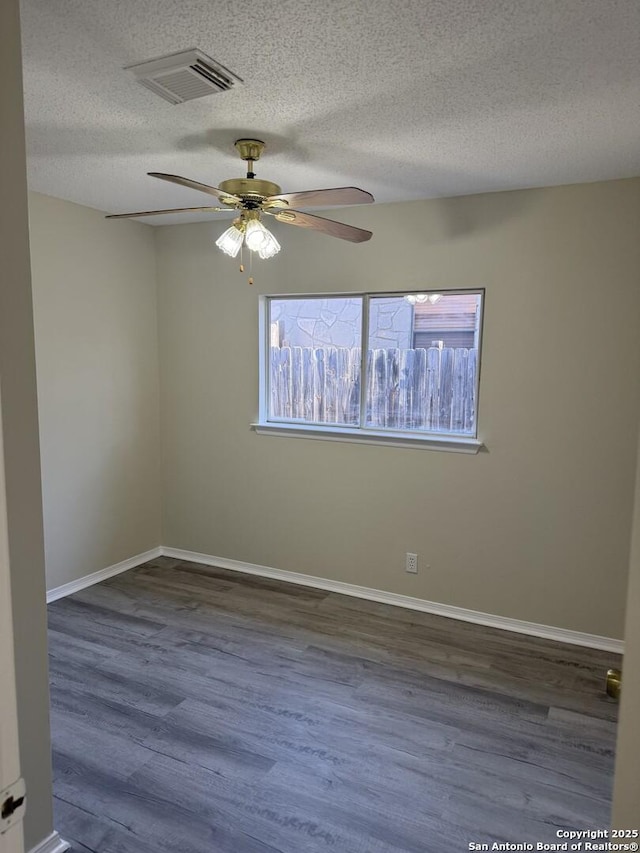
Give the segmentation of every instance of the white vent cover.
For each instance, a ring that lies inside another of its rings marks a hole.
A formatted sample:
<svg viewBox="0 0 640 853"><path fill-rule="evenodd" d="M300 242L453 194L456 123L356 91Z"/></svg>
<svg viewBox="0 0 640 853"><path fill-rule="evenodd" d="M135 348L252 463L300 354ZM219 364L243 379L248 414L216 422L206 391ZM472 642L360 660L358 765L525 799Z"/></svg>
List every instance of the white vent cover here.
<svg viewBox="0 0 640 853"><path fill-rule="evenodd" d="M131 70L141 84L171 103L176 104L231 89L235 84L243 82L238 76L197 49L192 49L136 65L127 66L127 70Z"/></svg>

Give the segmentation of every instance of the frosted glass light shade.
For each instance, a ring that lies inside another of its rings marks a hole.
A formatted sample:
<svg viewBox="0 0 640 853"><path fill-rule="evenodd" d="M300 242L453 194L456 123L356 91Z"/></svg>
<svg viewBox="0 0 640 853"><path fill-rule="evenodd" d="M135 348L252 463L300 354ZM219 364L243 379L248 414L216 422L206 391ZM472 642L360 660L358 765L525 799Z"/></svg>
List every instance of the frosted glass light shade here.
<svg viewBox="0 0 640 853"><path fill-rule="evenodd" d="M272 257L280 251L281 247L279 243L273 234L265 228L265 239L262 245L258 251L259 257L262 259L267 259Z"/></svg>
<svg viewBox="0 0 640 853"><path fill-rule="evenodd" d="M247 222L245 241L248 248L252 251L259 251L265 242L267 233L265 228L259 220L254 219Z"/></svg>
<svg viewBox="0 0 640 853"><path fill-rule="evenodd" d="M231 225L216 241L216 246L223 252L231 257L236 257L241 247L244 237L244 232L235 225Z"/></svg>
<svg viewBox="0 0 640 853"><path fill-rule="evenodd" d="M281 247L273 234L265 228L259 220L253 218L245 224L244 220L239 220L221 234L216 242L216 246L229 256L235 258L238 254L244 241L246 245L250 250L258 253L260 258L265 259L272 257L280 251Z"/></svg>

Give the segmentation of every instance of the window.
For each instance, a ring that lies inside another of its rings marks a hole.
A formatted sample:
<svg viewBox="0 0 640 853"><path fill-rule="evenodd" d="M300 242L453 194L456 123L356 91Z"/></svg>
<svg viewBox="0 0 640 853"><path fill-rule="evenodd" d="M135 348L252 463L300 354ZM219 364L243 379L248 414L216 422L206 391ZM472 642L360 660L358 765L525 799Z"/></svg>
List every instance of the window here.
<svg viewBox="0 0 640 853"><path fill-rule="evenodd" d="M362 440L377 436L382 441L402 438L401 443L448 439L448 443L478 446L476 420L483 290L470 291L329 296L264 297L262 318L264 337L261 371L261 419L256 427L296 429Z"/></svg>

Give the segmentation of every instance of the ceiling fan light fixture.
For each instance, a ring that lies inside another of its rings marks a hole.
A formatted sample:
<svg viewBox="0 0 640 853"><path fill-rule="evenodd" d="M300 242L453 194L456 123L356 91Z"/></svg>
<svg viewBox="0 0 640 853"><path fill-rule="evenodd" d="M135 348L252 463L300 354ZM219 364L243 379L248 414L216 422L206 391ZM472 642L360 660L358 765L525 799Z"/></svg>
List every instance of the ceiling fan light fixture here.
<svg viewBox="0 0 640 853"><path fill-rule="evenodd" d="M258 251L259 257L262 259L268 259L276 255L281 250L281 246L273 234L265 228L266 238L262 245Z"/></svg>
<svg viewBox="0 0 640 853"><path fill-rule="evenodd" d="M267 231L260 221L257 219L251 219L247 222L245 240L247 247L252 251L258 251L261 249L267 238Z"/></svg>
<svg viewBox="0 0 640 853"><path fill-rule="evenodd" d="M240 223L235 223L227 229L221 235L216 242L216 246L223 252L234 259L238 254L242 245L244 237L244 229Z"/></svg>

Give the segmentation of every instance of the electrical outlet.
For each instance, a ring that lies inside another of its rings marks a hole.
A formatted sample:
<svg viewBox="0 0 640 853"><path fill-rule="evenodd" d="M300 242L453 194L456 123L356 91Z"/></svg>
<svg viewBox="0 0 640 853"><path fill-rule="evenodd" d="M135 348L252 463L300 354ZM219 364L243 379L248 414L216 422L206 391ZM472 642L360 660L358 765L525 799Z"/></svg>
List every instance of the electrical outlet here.
<svg viewBox="0 0 640 853"><path fill-rule="evenodd" d="M418 554L406 552L406 572L411 573L418 573Z"/></svg>

